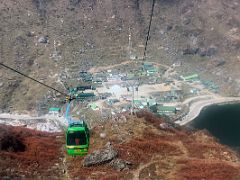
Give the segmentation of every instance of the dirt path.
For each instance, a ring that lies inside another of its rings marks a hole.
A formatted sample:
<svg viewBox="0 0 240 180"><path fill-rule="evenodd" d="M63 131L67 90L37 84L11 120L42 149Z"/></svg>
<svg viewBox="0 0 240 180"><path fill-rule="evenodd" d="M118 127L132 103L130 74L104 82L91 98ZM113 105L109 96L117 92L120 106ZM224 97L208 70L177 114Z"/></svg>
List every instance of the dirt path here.
<svg viewBox="0 0 240 180"><path fill-rule="evenodd" d="M133 61L125 61L119 64L112 65L106 66L94 67L89 70L90 73L95 73L100 71L104 71L105 70L114 68L119 66L124 65L135 62Z"/></svg>
<svg viewBox="0 0 240 180"><path fill-rule="evenodd" d="M170 66L163 64L155 62L149 62L154 64L160 66L167 68L172 68Z"/></svg>
<svg viewBox="0 0 240 180"><path fill-rule="evenodd" d="M150 162L145 164L141 164L138 169L134 172L133 173L133 180L139 180L140 172L144 169L155 163L159 162L157 161L152 161Z"/></svg>
<svg viewBox="0 0 240 180"><path fill-rule="evenodd" d="M140 174L142 171L142 170L146 169L150 166L156 163L161 163L161 161L166 161L163 156L159 156L157 155L151 158L153 159L148 163L144 164L140 164L138 168L138 169L133 172L133 180L139 180L140 176ZM179 142L175 142L171 144L175 145L177 144L179 148L183 153L182 155L176 156L171 156L170 160L171 158L172 160L177 159L185 159L189 156L189 152L188 151L181 141L177 141ZM172 173L169 174L169 177L174 177L175 170L173 168Z"/></svg>
<svg viewBox="0 0 240 180"><path fill-rule="evenodd" d="M62 168L64 175L64 177L61 177L65 180L66 179L67 180L71 179L69 173L68 172L67 163L66 165L67 159L67 155L63 152L65 151L65 147L63 145L63 151L61 151L65 154L64 155L62 163Z"/></svg>
<svg viewBox="0 0 240 180"><path fill-rule="evenodd" d="M129 61L125 61L119 64L112 65L106 66L94 67L89 70L90 73L95 73L99 71L104 71L104 70L116 68L116 67L124 65L131 63L137 63L135 62L139 63L143 63L143 61L137 61L127 60ZM155 62L150 62L148 63L152 63L156 65L165 67L166 68L170 68L170 66L163 64Z"/></svg>

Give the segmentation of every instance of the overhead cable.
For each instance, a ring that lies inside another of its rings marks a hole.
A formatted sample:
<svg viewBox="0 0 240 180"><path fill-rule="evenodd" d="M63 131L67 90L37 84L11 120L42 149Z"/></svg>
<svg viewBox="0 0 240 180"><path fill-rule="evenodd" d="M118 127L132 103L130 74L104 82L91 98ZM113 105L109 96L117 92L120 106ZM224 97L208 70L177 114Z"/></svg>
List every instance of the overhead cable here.
<svg viewBox="0 0 240 180"><path fill-rule="evenodd" d="M150 33L152 21L153 14L154 14L155 0L153 0L152 3L152 7L150 16L150 20L148 28L147 36L145 44L144 52L143 59L144 61L146 59L146 55L148 43L150 37Z"/></svg>
<svg viewBox="0 0 240 180"><path fill-rule="evenodd" d="M58 90L57 89L46 84L41 82L40 81L33 78L15 69L10 67L9 66L4 64L0 62L0 65L6 68L19 74L29 79L31 79L31 80L36 82L44 86L57 92L65 96L67 96L69 95L65 93Z"/></svg>

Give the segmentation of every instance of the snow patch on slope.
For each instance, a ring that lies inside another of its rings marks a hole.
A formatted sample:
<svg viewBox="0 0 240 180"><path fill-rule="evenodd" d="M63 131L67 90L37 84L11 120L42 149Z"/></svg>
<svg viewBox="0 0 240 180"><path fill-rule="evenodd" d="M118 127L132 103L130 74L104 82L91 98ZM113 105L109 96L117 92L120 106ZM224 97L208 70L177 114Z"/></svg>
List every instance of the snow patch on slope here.
<svg viewBox="0 0 240 180"><path fill-rule="evenodd" d="M9 114L3 113L5 114L0 114L0 124L16 126L23 126L28 128L37 130L41 131L50 132L59 132L63 131L67 124L64 117L62 116L58 116L46 115L38 117L27 115Z"/></svg>

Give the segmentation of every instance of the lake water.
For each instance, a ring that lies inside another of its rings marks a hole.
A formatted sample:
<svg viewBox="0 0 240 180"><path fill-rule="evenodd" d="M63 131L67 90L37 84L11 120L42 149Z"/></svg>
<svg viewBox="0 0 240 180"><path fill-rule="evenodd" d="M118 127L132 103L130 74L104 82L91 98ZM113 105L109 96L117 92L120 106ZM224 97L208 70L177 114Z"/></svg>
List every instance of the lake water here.
<svg viewBox="0 0 240 180"><path fill-rule="evenodd" d="M227 145L231 147L238 148L240 147L240 104L231 104L227 105L215 105L205 108L195 120L191 122L190 126L192 126L197 129L206 129L214 136L218 139L219 139L220 143Z"/></svg>

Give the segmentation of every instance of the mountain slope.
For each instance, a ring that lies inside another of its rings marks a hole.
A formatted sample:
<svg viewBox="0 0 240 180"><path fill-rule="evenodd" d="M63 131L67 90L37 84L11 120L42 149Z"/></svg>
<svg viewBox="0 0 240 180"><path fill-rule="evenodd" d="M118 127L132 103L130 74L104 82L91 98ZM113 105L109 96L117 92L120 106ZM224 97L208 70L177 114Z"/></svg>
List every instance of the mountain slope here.
<svg viewBox="0 0 240 180"><path fill-rule="evenodd" d="M89 154L100 149L104 149L107 142L111 142L113 148L117 153L116 159L123 161L129 162L130 166L125 168L120 164L116 163L114 166L108 161L94 166L86 167L83 166L85 157L73 157L67 156L63 150L64 142L64 136L61 134L54 134L39 132L20 127L16 127L0 126L0 176L6 176L14 178L23 177L33 179L40 178L61 179L160 179L174 179L178 180L193 179L216 179L221 180L230 179L235 179L240 176L239 153L235 152L227 147L219 144L216 140L207 133L202 131L189 131L185 129L179 129L149 113L140 112L137 117L133 116L124 115L116 121L112 120L100 123L91 130L91 138ZM25 149L19 149L19 142L24 145ZM105 133L105 137L100 135ZM105 158L108 155L104 154Z"/></svg>
<svg viewBox="0 0 240 180"><path fill-rule="evenodd" d="M23 0L19 1L11 0L2 0L0 7L0 35L1 43L0 54L1 61L31 76L60 89L64 90L60 80L64 73L70 78L75 73L96 66L102 66L106 64L114 64L129 60L128 35L132 34L132 54L140 59L142 59L152 1L142 0L126 0L122 1L112 0L104 0L100 1L94 0ZM214 80L221 88L223 94L239 95L239 78L240 56L239 52L240 44L240 5L238 0L231 0L227 1L221 0L156 0L155 7L147 56L147 60L156 61L170 65L176 61L184 62L179 73L197 72L205 78ZM0 89L1 109L22 110L30 110L39 106L55 95L44 88L1 67L0 75ZM42 38L46 40L41 42Z"/></svg>

